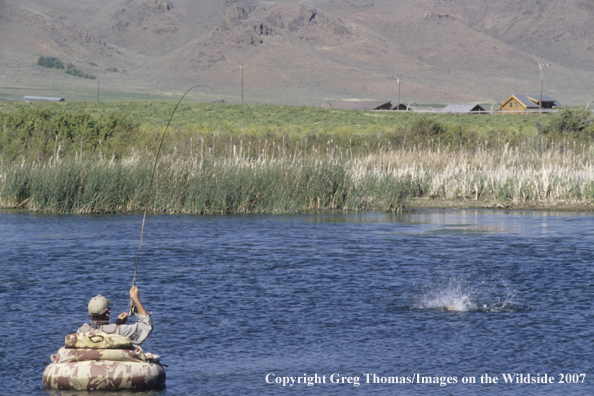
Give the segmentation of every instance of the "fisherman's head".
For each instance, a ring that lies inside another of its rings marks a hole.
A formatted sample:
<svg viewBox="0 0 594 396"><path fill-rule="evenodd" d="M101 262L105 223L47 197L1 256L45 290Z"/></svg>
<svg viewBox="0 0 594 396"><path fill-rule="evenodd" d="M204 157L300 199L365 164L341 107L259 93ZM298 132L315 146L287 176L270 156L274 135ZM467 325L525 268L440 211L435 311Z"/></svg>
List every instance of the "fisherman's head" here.
<svg viewBox="0 0 594 396"><path fill-rule="evenodd" d="M88 313L90 318L94 321L105 321L109 320L109 317L111 300L107 298L100 295L98 295L91 299L88 305Z"/></svg>

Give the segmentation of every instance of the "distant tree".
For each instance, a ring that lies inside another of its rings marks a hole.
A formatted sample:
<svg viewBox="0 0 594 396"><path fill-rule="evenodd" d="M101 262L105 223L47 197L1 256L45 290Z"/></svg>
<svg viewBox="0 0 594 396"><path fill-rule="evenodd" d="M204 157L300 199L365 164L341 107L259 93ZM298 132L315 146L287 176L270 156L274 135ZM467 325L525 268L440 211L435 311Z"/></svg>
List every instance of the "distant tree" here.
<svg viewBox="0 0 594 396"><path fill-rule="evenodd" d="M67 74L83 78L92 79L96 79L96 76L86 73L81 70L74 67L74 65L70 64L69 64L65 72Z"/></svg>
<svg viewBox="0 0 594 396"><path fill-rule="evenodd" d="M45 67L51 68L64 69L64 64L58 59L54 57L46 57L40 56L36 64Z"/></svg>

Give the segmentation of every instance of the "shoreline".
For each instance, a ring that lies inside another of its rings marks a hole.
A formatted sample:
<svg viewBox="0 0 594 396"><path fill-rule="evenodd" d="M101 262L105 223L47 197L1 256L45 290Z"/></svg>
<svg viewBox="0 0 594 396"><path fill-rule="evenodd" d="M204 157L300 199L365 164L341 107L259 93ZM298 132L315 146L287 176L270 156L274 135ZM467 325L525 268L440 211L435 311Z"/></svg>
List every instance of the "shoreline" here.
<svg viewBox="0 0 594 396"><path fill-rule="evenodd" d="M454 200L432 199L424 197L425 198L414 198L409 200L409 206L405 205L405 212L420 209L433 209L442 211L449 210L476 209L491 209L515 211L527 210L540 211L590 212L594 212L594 203L581 203L558 201L560 202L536 203L522 203L518 204L509 202L505 203L492 201L458 200ZM114 214L142 214L142 211L118 211L99 213L62 213L50 211L39 210L30 210L25 206L18 206L16 207L0 207L0 211L13 212L43 214L69 214L91 215ZM357 213L366 212L376 212L382 210L359 210L355 211L349 210L344 211L339 209L319 209L313 211L326 212ZM178 215L186 213L154 212L150 214L169 214ZM192 215L202 216L207 214L189 214ZM305 211L297 214L309 213L312 211ZM212 216L211 213L206 216Z"/></svg>
<svg viewBox="0 0 594 396"><path fill-rule="evenodd" d="M520 203L507 202L503 203L494 201L456 200L450 200L423 198L414 198L409 200L410 204L409 209L445 209L492 209L515 210L526 210L545 211L549 210L562 211L585 212L594 211L594 203L579 202L581 203L560 201L556 202Z"/></svg>

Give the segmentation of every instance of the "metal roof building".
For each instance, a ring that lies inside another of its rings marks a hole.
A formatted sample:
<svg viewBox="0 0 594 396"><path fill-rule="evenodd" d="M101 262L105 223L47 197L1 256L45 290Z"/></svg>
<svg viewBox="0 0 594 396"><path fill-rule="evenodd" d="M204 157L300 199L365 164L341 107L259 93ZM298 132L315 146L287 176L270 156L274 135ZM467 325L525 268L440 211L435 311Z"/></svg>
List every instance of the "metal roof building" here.
<svg viewBox="0 0 594 396"><path fill-rule="evenodd" d="M485 114L487 113L484 108L477 104L452 104L447 106L440 111L443 113L468 114Z"/></svg>
<svg viewBox="0 0 594 396"><path fill-rule="evenodd" d="M65 99L60 97L49 97L31 96L24 96L23 98L24 100L33 101L59 101L57 102L65 101Z"/></svg>
<svg viewBox="0 0 594 396"><path fill-rule="evenodd" d="M406 111L408 110L408 106L403 103L393 105L391 109L391 110Z"/></svg>
<svg viewBox="0 0 594 396"><path fill-rule="evenodd" d="M343 109L352 110L391 110L392 106L391 101L327 101L318 107L327 108Z"/></svg>

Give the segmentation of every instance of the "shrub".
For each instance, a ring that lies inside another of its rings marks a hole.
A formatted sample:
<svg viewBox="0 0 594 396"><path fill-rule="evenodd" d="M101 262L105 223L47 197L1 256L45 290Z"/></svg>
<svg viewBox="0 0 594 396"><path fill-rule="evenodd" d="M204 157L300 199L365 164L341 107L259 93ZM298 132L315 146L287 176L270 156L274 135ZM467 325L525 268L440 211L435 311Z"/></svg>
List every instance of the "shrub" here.
<svg viewBox="0 0 594 396"><path fill-rule="evenodd" d="M537 124L538 131L548 137L561 139L563 138L581 141L588 141L594 138L594 115L586 109L580 108L571 108L567 107L553 114L547 116L545 120Z"/></svg>
<svg viewBox="0 0 594 396"><path fill-rule="evenodd" d="M64 64L58 59L54 57L46 57L40 56L36 64L45 67L51 68L64 69Z"/></svg>
<svg viewBox="0 0 594 396"><path fill-rule="evenodd" d="M28 108L24 107L10 113L0 113L0 121L3 131L0 135L0 152L5 160L11 161L21 156L43 160L55 155L59 147L61 158L75 156L76 151L80 154L82 141L82 150L86 153L98 153L101 148L103 153L119 156L129 149L131 137L137 132L138 123L121 113L117 112L109 112L100 116L94 115L84 111L68 112L61 109L49 107L40 107Z"/></svg>
<svg viewBox="0 0 594 396"><path fill-rule="evenodd" d="M84 72L79 69L75 68L73 64L69 63L65 72L67 74L89 79L96 79L96 77L95 76Z"/></svg>
<svg viewBox="0 0 594 396"><path fill-rule="evenodd" d="M444 128L441 124L434 120L428 117L422 117L413 122L411 128L411 132L421 137L426 138L436 138L443 134Z"/></svg>

